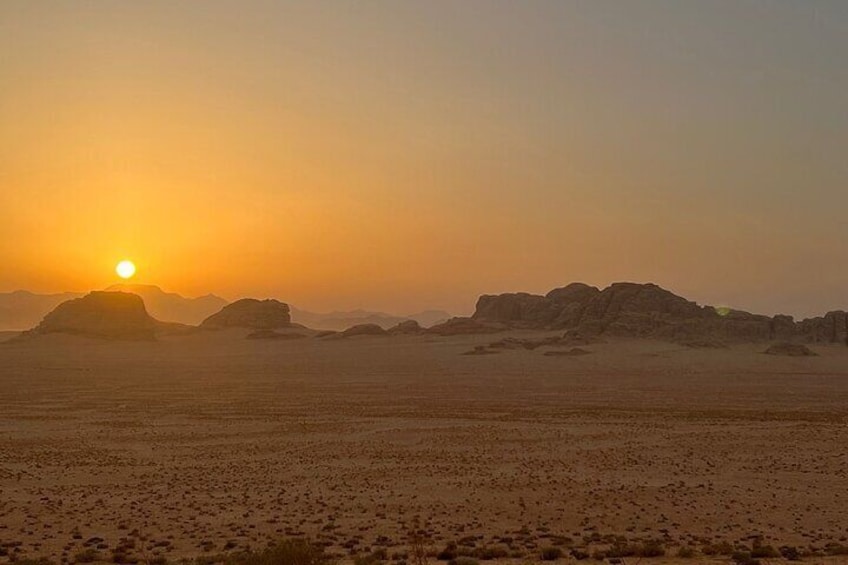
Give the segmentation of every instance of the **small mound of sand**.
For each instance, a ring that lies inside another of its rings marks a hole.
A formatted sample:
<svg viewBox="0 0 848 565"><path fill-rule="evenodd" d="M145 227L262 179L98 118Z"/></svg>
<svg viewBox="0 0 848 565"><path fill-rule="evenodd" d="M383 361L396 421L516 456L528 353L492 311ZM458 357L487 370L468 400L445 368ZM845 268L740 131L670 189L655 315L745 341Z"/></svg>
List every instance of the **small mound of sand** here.
<svg viewBox="0 0 848 565"><path fill-rule="evenodd" d="M764 353L769 355L790 356L794 357L817 356L817 354L806 346L802 344L790 343L787 342L775 344L766 349Z"/></svg>
<svg viewBox="0 0 848 565"><path fill-rule="evenodd" d="M588 350L579 347L575 347L568 350L558 350L546 351L543 356L548 356L552 357L557 356L581 356L591 354L592 352Z"/></svg>

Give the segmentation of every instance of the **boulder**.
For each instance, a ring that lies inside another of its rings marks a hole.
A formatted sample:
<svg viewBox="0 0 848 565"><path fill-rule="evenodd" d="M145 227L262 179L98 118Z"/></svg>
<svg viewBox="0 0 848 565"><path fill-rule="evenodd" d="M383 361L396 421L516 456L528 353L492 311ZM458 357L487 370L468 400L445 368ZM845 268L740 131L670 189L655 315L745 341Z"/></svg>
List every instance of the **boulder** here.
<svg viewBox="0 0 848 565"><path fill-rule="evenodd" d="M217 313L210 316L203 321L200 327L206 329L245 328L259 330L271 330L279 328L286 328L291 326L290 310L288 305L273 299L261 300L246 298L232 303L224 307Z"/></svg>

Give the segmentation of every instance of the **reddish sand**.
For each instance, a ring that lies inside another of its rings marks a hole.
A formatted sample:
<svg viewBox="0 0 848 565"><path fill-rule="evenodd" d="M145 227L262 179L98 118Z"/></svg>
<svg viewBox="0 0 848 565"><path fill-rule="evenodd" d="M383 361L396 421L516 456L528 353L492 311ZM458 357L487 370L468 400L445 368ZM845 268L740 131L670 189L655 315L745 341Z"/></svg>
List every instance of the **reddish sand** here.
<svg viewBox="0 0 848 565"><path fill-rule="evenodd" d="M497 547L533 559L544 546L603 548L605 535L660 539L671 556L687 544L697 549L722 540L750 545L756 535L769 544L819 548L848 537L848 347L818 347L819 357L787 358L762 355L763 345L701 351L657 342L611 342L586 346L590 355L550 357L542 349L477 356L460 355L493 337L364 337L345 340L247 340L236 330L170 338L150 343L121 343L52 336L21 344L0 344L0 544L9 556L70 559L88 543L108 559L122 538L135 539L140 552L174 559L263 544L284 536L309 535L345 557L386 545L390 553L404 549L410 528L421 527L433 551L463 537L467 547Z"/></svg>

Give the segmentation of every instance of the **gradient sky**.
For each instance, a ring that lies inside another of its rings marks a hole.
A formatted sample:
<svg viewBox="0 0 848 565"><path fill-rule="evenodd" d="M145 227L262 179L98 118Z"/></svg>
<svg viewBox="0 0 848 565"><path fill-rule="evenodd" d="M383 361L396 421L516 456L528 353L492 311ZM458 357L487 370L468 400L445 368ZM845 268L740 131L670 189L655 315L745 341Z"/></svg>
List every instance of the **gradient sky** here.
<svg viewBox="0 0 848 565"><path fill-rule="evenodd" d="M434 307L468 313L478 294L519 290L542 292L577 279L601 286L615 280L652 281L702 303L725 304L765 313L812 314L848 304L848 2L735 0L326 2L167 1L157 2L6 0L0 3L0 292L22 288L41 292L98 288L114 282L114 264L125 256L139 264L138 280L188 295L273 296L315 310L362 307L402 312Z"/></svg>

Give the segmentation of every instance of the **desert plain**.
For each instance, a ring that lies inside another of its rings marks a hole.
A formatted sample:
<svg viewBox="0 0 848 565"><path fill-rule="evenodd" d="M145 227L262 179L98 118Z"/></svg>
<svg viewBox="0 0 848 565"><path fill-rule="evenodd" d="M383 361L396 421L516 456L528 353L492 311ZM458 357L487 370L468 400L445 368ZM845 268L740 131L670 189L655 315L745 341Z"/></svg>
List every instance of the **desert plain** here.
<svg viewBox="0 0 848 565"><path fill-rule="evenodd" d="M589 355L547 357L542 350L507 350L495 355L462 355L492 336L365 336L341 340L248 340L241 329L169 337L149 342L114 342L63 335L0 345L0 542L4 561L42 558L71 563L87 548L106 561L195 558L262 546L281 538L304 537L322 544L342 562L383 550L386 560L403 561L414 534L433 556L452 546L481 557L536 561L545 548L560 547L563 561L602 552L614 543L661 543L666 555L658 560L676 562L681 547L695 550L695 559L729 561L721 547L793 546L816 562L836 562L848 535L848 347L816 346L817 357L776 357L762 354L761 343L703 350L650 340L608 340L588 346ZM518 337L550 335L527 331L510 334Z"/></svg>

